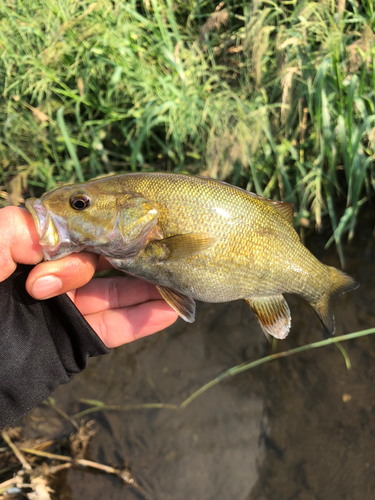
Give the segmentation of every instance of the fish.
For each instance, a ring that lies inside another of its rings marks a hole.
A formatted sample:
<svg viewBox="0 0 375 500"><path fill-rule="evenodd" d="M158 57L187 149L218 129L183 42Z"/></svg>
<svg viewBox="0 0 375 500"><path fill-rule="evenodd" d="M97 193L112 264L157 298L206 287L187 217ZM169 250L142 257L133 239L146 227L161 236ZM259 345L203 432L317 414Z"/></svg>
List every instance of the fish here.
<svg viewBox="0 0 375 500"><path fill-rule="evenodd" d="M218 303L244 299L258 318L261 327L266 336L284 340L291 328L291 314L283 293L301 295L313 308L328 332L334 334L335 326L331 303L338 295L356 289L359 285L354 279L336 268L324 265L303 245L293 225L294 205L287 202L270 200L224 182L208 178L174 173L151 172L124 174L101 178L84 183L59 187L37 198L29 198L25 203L35 222L45 260L55 260L76 252L87 251L102 255L115 268L155 285L163 299L188 323L195 322L196 301Z"/></svg>

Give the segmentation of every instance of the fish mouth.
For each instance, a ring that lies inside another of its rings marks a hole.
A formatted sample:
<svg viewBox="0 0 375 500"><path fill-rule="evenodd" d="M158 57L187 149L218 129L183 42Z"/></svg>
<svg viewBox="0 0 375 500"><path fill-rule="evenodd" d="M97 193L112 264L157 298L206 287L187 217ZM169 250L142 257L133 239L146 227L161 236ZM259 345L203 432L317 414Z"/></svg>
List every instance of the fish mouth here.
<svg viewBox="0 0 375 500"><path fill-rule="evenodd" d="M45 260L54 260L63 257L79 250L77 250L78 245L72 243L69 234L68 226L66 221L63 217L59 216L48 210L47 210L40 199L30 198L25 203L26 207L32 215L37 231L39 238L39 243L42 248Z"/></svg>
<svg viewBox="0 0 375 500"><path fill-rule="evenodd" d="M46 231L47 227L47 211L40 200L35 198L28 198L25 203L26 207L31 214L33 218L34 223L36 227L38 235L40 240L42 239Z"/></svg>

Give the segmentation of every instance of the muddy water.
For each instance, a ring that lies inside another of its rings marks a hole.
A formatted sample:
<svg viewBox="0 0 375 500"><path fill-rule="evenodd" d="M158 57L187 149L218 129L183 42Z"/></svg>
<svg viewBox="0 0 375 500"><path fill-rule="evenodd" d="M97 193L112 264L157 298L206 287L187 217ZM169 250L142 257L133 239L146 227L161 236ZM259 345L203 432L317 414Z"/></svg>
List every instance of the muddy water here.
<svg viewBox="0 0 375 500"><path fill-rule="evenodd" d="M329 346L265 364L225 381L206 392L181 412L165 409L93 412L98 432L92 441L89 452L90 459L120 467L125 459L141 489L123 486L118 478L77 470L69 470L60 476L56 494L62 500L110 499L149 500L368 500L375 498L375 335L343 343L353 367L348 371L343 357L337 347ZM143 403L161 403L178 404L205 383L230 367L278 351L321 340L324 332L312 308L300 298L289 296L288 300L292 314L292 330L288 339L272 346L266 341L254 316L244 302L214 305L198 304L197 321L192 326L180 321L166 331L115 350L110 355L90 361L88 369L67 386L58 388L54 396L59 407L71 414L88 407L79 402L79 398L100 400L109 405L125 405ZM334 307L338 335L375 326L375 239L372 234L373 222L370 218L359 232L354 245L346 249L347 271L361 282L361 289L339 298ZM324 239L317 237L308 246L326 264L340 267L334 250L323 252ZM34 435L45 431L45 408L39 407L26 420L28 432ZM51 435L60 433L65 425L52 411L49 426Z"/></svg>

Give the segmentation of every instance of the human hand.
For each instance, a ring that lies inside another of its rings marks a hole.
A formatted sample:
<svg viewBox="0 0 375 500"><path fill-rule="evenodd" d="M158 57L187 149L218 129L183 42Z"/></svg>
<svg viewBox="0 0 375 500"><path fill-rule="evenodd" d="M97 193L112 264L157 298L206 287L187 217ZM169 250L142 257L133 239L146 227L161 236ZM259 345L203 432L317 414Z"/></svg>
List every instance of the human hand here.
<svg viewBox="0 0 375 500"><path fill-rule="evenodd" d="M177 319L177 315L160 296L155 287L141 280L126 276L107 278L92 279L98 265L99 259L97 255L88 253L73 254L57 261L43 262L43 252L38 242L39 240L31 215L25 209L14 207L0 208L0 282L9 277L14 271L18 263L23 264L36 265L30 273L26 282L26 289L31 296L40 300L67 293L78 309L107 347L112 348L156 332L170 325Z"/></svg>

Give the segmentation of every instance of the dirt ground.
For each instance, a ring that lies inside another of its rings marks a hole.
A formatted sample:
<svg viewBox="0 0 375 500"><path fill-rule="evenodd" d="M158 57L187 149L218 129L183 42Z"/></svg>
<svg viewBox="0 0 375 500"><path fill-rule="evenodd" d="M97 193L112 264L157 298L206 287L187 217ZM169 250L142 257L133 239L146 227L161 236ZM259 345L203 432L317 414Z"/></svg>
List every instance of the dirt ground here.
<svg viewBox="0 0 375 500"><path fill-rule="evenodd" d="M65 469L52 484L59 500L143 500L363 500L375 498L375 336L370 336L343 343L353 367L347 370L343 356L337 347L333 345L267 363L223 382L207 391L183 410L150 409L99 411L86 416L95 421L96 433L89 446L87 459L121 468L125 459L140 489L123 485L118 477L78 468ZM55 403L67 414L72 415L88 407L79 398L103 401L106 405L128 405L150 403L179 404L202 385L230 367L279 351L320 340L325 336L322 327L312 308L299 297L287 296L293 318L290 337L273 347L266 341L254 315L244 302L214 305L198 304L197 321L189 325L180 320L166 331L114 350L107 356L91 360L87 369L68 385L60 387L54 395ZM355 243L346 249L348 272L362 283L359 289L338 299L334 305L337 335L374 327L375 277L375 239L373 235L373 216L358 232ZM59 438L72 432L71 425L51 408L41 405L21 421L25 437ZM340 267L334 249L323 252L324 238L315 237L308 246L324 263Z"/></svg>

